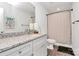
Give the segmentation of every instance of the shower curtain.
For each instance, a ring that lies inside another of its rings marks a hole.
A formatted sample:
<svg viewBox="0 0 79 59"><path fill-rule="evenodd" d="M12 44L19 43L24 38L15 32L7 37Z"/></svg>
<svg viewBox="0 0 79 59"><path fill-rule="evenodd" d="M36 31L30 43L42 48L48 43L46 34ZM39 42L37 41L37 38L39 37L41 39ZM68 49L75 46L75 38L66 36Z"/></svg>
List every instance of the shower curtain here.
<svg viewBox="0 0 79 59"><path fill-rule="evenodd" d="M71 44L71 12L69 11L63 11L65 12L60 12L48 15L48 38L53 39L57 40L56 41L56 42L61 43L67 44Z"/></svg>

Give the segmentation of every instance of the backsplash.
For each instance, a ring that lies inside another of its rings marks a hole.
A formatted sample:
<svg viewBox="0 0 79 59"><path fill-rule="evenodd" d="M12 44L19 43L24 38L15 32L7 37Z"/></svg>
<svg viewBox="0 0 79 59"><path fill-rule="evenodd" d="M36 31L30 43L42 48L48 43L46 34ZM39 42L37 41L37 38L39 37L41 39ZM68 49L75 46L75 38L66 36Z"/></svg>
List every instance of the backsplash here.
<svg viewBox="0 0 79 59"><path fill-rule="evenodd" d="M14 37L24 35L28 33L26 32L15 32L13 33L4 33L0 34L0 39L11 37Z"/></svg>

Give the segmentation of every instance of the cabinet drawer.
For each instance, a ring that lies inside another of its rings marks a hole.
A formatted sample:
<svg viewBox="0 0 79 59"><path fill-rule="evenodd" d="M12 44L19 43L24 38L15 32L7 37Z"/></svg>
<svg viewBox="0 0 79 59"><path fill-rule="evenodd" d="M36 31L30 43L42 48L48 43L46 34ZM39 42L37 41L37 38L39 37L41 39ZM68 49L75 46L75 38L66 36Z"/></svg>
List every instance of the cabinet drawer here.
<svg viewBox="0 0 79 59"><path fill-rule="evenodd" d="M23 48L27 50L27 49L31 48L32 50L32 42L29 42L27 43L14 48L9 50L2 53L0 53L0 55L4 56L8 56L15 55L15 56L20 54L18 52Z"/></svg>
<svg viewBox="0 0 79 59"><path fill-rule="evenodd" d="M29 49L31 53L32 51L32 42L28 42L30 43L27 43L21 46L17 47L19 49L15 51L8 55L11 56L9 55L14 56L21 55L22 54L29 51Z"/></svg>
<svg viewBox="0 0 79 59"><path fill-rule="evenodd" d="M21 56L27 56L32 55L32 43L30 46L29 44L27 48L27 46L22 48L22 49L19 50L20 57Z"/></svg>
<svg viewBox="0 0 79 59"><path fill-rule="evenodd" d="M32 49L31 48L29 49L22 48L24 49L20 50L19 50L12 53L7 56L27 56L32 55Z"/></svg>

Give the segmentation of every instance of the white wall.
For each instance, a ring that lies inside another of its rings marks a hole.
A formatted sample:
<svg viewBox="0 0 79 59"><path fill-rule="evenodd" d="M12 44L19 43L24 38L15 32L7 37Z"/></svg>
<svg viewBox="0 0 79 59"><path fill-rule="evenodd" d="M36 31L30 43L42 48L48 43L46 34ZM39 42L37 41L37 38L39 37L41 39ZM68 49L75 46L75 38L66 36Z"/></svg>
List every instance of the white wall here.
<svg viewBox="0 0 79 59"><path fill-rule="evenodd" d="M0 8L0 31L1 33L4 29L3 18L3 8Z"/></svg>
<svg viewBox="0 0 79 59"><path fill-rule="evenodd" d="M37 28L37 30L41 33L47 33L47 18L46 13L47 15L47 10L44 10L46 9L39 4L41 3L32 3L35 7L35 15L36 19L35 17L36 23L38 23L38 24L40 28L41 29Z"/></svg>
<svg viewBox="0 0 79 59"><path fill-rule="evenodd" d="M74 23L76 24L72 24L72 46L74 51L76 55L79 55L79 22ZM75 20L79 20L79 3L76 2L72 4L74 5L71 7L73 7L72 16L72 22L77 21Z"/></svg>
<svg viewBox="0 0 79 59"><path fill-rule="evenodd" d="M4 2L5 3L0 3L0 8L1 6L4 10L4 22L3 20L4 24L4 31L5 33L9 32L7 33L14 32L19 32L26 31L24 30L28 27L24 26L20 26L23 24L26 25L30 22L27 21L29 20L31 16L34 16L30 14L29 13L22 10L16 7L13 7L13 6L9 4ZM13 29L7 29L5 26L6 20L6 16L10 17L11 16L15 17L15 28Z"/></svg>
<svg viewBox="0 0 79 59"><path fill-rule="evenodd" d="M0 31L0 32L5 31L5 20L6 22L5 18L6 16L10 16L12 14L11 11L11 5L8 4L4 2L2 4L0 1L0 8L3 8L3 16L2 14L3 18L4 19L1 19L3 23L3 27L0 27L4 29ZM0 25L2 25L1 22Z"/></svg>
<svg viewBox="0 0 79 59"><path fill-rule="evenodd" d="M79 5L78 7L79 3L77 2L73 3L72 6L73 10L72 15L72 22L79 19Z"/></svg>

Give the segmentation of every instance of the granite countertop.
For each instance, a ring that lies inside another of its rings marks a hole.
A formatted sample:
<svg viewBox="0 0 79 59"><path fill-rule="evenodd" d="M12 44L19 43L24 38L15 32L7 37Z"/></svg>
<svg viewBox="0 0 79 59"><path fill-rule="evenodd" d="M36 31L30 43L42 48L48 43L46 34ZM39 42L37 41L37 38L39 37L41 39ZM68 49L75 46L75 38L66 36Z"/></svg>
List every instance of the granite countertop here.
<svg viewBox="0 0 79 59"><path fill-rule="evenodd" d="M3 39L0 39L0 54L2 52L10 49L23 44L31 41L42 36L47 35L45 34L28 34L30 35L25 35L14 37L7 38Z"/></svg>

